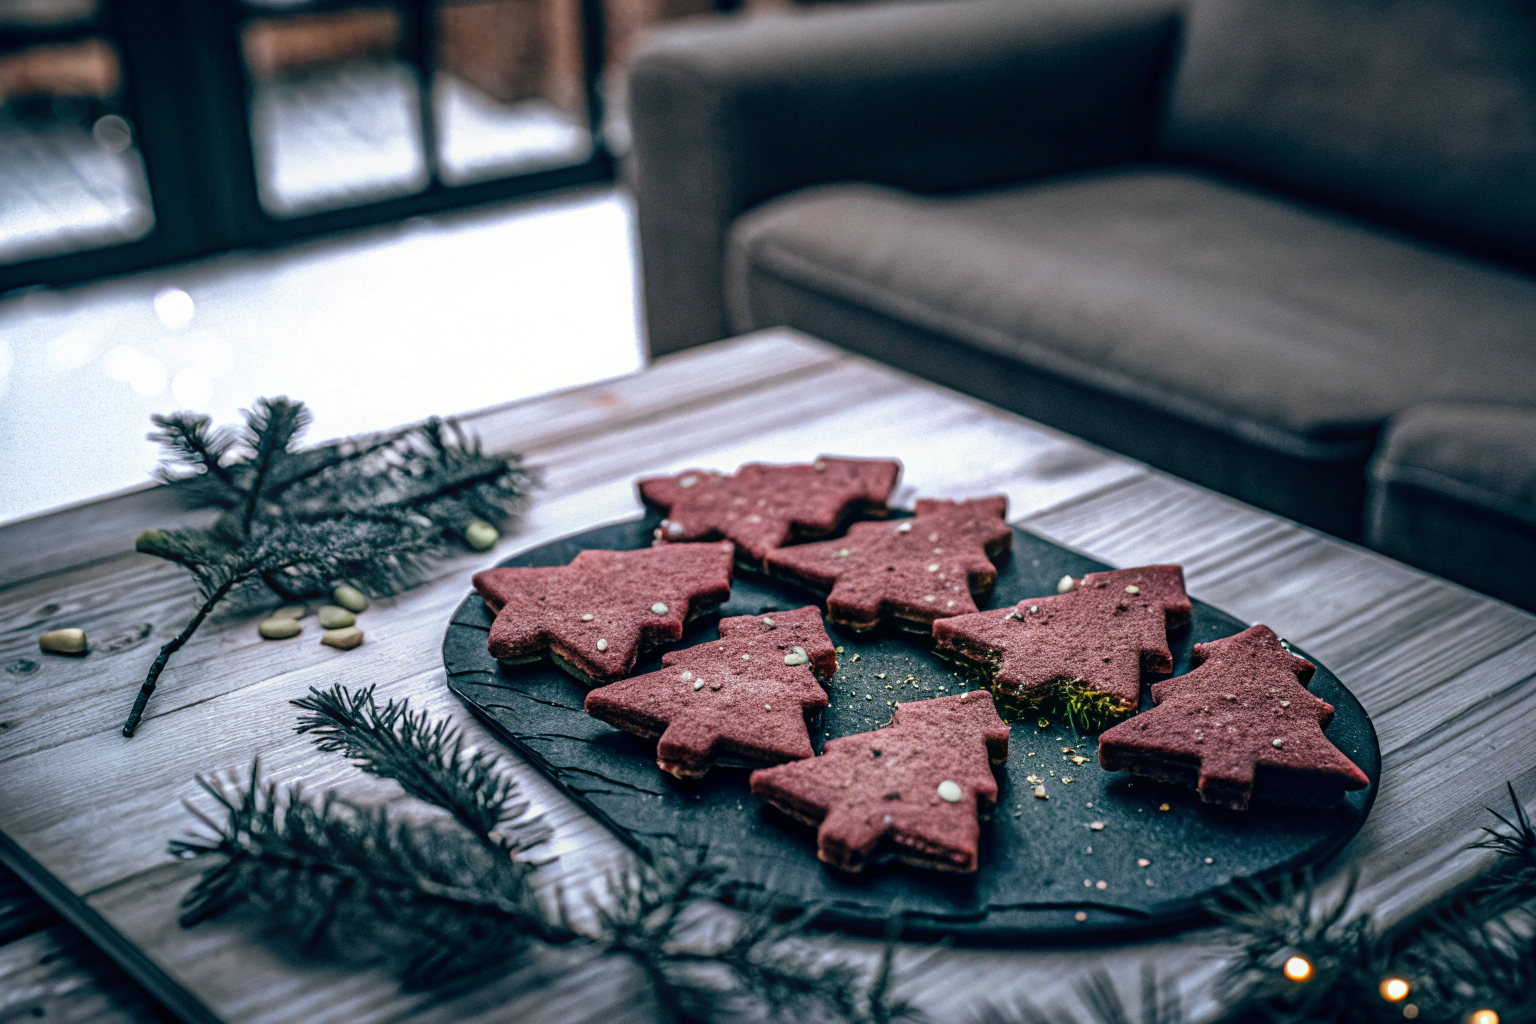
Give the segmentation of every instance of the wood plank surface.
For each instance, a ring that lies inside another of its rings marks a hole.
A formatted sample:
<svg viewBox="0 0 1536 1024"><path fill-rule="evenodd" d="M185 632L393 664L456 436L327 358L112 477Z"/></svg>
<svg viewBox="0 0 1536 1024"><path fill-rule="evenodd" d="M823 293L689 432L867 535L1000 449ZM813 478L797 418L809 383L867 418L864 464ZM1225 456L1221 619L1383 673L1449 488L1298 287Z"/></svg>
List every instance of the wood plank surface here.
<svg viewBox="0 0 1536 1024"><path fill-rule="evenodd" d="M0 946L0 1022L39 1020L54 1024L162 1024L172 1020L116 965L67 924L56 924Z"/></svg>
<svg viewBox="0 0 1536 1024"><path fill-rule="evenodd" d="M192 823L180 802L202 801L193 778L199 771L237 777L258 753L269 776L379 801L397 797L393 786L364 778L294 734L290 700L314 686L369 684L455 719L479 746L495 744L445 688L439 652L444 627L473 570L537 544L638 513L632 480L642 474L834 454L899 456L906 468L898 499L1007 493L1014 522L1115 565L1182 562L1192 593L1250 621L1265 621L1328 664L1363 701L1379 729L1386 766L1380 798L1362 833L1329 870L1330 885L1359 869L1361 904L1389 922L1417 911L1469 877L1486 858L1465 849L1509 778L1527 798L1536 787L1528 737L1536 723L1536 617L1200 489L1033 423L795 334L779 330L671 356L638 375L465 417L490 450L522 452L543 481L536 503L493 551L444 563L420 589L376 604L360 619L369 640L353 653L318 647L315 628L283 644L258 641L250 614L215 616L171 664L137 738L127 741L116 732L149 659L193 609L193 588L181 571L130 551L136 530L194 515L162 487L0 529L0 830L217 1017L235 1022L460 1020L555 1022L652 1020L638 972L615 962L568 964L533 983L526 974L448 998L407 995L381 974L301 961L262 941L248 923L231 919L188 930L176 925L177 905L195 870L168 857L165 844ZM943 1020L1024 995L1038 1004L1069 1003L1086 972L1106 966L1133 992L1138 964L1149 958L1204 1010L1224 951L1220 935L1199 929L1170 938L1109 948L1017 951L903 948L899 991ZM627 855L608 833L525 766L517 774L553 831L544 878L574 892ZM38 655L38 632L79 624L93 637L93 654L80 660ZM840 938L840 947L860 956L870 945Z"/></svg>

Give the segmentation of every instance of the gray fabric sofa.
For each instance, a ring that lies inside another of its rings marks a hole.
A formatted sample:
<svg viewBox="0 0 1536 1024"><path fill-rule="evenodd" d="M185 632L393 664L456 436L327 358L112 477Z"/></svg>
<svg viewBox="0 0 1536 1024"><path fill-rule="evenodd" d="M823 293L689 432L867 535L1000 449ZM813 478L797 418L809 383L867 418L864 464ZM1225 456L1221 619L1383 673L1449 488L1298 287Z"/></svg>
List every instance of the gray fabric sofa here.
<svg viewBox="0 0 1536 1024"><path fill-rule="evenodd" d="M742 23L678 26L654 38L633 62L630 84L634 163L650 347L656 355L759 327L787 324L984 398L1289 517L1379 549L1528 608L1535 608L1536 480L1536 3L1508 0L949 0L839 9Z"/></svg>

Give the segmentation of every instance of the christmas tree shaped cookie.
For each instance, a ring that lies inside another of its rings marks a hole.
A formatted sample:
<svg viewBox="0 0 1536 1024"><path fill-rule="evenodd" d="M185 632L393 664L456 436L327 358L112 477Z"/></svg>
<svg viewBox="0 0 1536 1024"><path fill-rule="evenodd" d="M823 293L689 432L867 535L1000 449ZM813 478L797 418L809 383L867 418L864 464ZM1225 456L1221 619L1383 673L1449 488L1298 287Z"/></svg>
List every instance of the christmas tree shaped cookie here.
<svg viewBox="0 0 1536 1024"><path fill-rule="evenodd" d="M813 756L807 721L829 704L819 681L837 672L836 654L822 624L820 609L810 606L796 610L722 619L719 640L664 654L662 670L612 683L589 693L585 703L587 713L627 731L658 739L658 766L677 777L702 777L713 763L774 764Z"/></svg>
<svg viewBox="0 0 1536 1024"><path fill-rule="evenodd" d="M710 540L721 536L734 542L743 561L759 567L768 551L799 537L823 537L835 531L850 514L865 509L883 512L901 472L899 461L822 457L813 463L791 465L745 464L733 475L692 470L673 476L639 480L638 489L645 505L666 515L658 530L658 542Z"/></svg>
<svg viewBox="0 0 1536 1024"><path fill-rule="evenodd" d="M1100 763L1107 770L1127 771L1169 782L1196 785L1203 801L1243 811L1255 793L1272 802L1320 806L1336 801L1344 791L1367 787L1369 778L1325 737L1323 729L1332 718L1333 706L1314 696L1302 684L1313 675L1314 665L1289 653L1269 628L1258 624L1236 635L1193 647L1197 668L1188 674L1154 684L1151 691L1157 706L1102 733L1099 745Z"/></svg>
<svg viewBox="0 0 1536 1024"><path fill-rule="evenodd" d="M584 550L567 566L492 569L476 574L473 585L496 615L488 640L490 654L507 663L533 662L547 652L555 663L590 686L613 681L630 673L641 649L680 640L686 621L728 600L734 556L731 543L721 542L624 551Z"/></svg>
<svg viewBox="0 0 1536 1024"><path fill-rule="evenodd" d="M1065 691L1091 703L1099 716L1116 717L1133 713L1139 704L1141 672L1169 673L1173 665L1166 632L1190 620L1191 604L1185 592L1181 567L1174 565L1157 565L1089 574L1064 593L1020 601L1014 608L988 611L934 622L935 649L995 669L994 685L1000 695L1034 704Z"/></svg>
<svg viewBox="0 0 1536 1024"><path fill-rule="evenodd" d="M830 620L857 630L873 629L883 620L926 631L936 619L977 611L973 595L988 592L997 577L992 560L1011 547L1012 532L1004 520L1007 504L1003 496L964 501L918 500L914 517L898 521L855 523L843 538L772 550L764 561L769 573L829 592L827 606Z"/></svg>
<svg viewBox="0 0 1536 1024"><path fill-rule="evenodd" d="M957 872L976 871L981 817L990 814L996 803L997 785L989 765L1007 759L1009 728L999 717L989 692L975 692L895 705L894 722L887 728L828 741L822 756L758 770L751 775L752 792L792 817L818 827L818 857L846 871L859 871L885 853L915 865Z"/></svg>

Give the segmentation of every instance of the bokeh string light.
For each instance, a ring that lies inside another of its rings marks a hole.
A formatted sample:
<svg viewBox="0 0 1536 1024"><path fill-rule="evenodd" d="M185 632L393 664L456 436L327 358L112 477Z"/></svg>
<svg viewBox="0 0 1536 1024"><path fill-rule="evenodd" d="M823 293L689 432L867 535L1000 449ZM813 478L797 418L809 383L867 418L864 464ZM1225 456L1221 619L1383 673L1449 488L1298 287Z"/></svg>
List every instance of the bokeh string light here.
<svg viewBox="0 0 1536 1024"><path fill-rule="evenodd" d="M1288 979L1299 982L1307 980L1312 975L1312 964L1304 957L1295 954L1286 960L1283 967L1283 972Z"/></svg>

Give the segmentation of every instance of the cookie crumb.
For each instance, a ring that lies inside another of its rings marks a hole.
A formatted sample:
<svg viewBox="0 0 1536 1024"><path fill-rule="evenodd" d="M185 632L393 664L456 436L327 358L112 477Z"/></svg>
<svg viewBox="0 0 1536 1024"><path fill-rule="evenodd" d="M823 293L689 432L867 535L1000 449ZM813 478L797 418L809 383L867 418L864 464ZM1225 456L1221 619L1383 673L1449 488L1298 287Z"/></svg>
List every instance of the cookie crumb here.
<svg viewBox="0 0 1536 1024"><path fill-rule="evenodd" d="M1044 785L1035 785L1033 792L1034 796L1039 799L1048 799L1048 797Z"/></svg>
<svg viewBox="0 0 1536 1024"><path fill-rule="evenodd" d="M1086 912L1080 910L1074 913L1074 920L1080 923L1087 921L1087 916Z"/></svg>
<svg viewBox="0 0 1536 1024"><path fill-rule="evenodd" d="M1157 810L1164 812L1171 810L1170 805L1166 803L1162 803Z"/></svg>
<svg viewBox="0 0 1536 1024"><path fill-rule="evenodd" d="M1087 827L1094 831L1101 831L1106 827L1104 821L1094 821L1089 823Z"/></svg>

